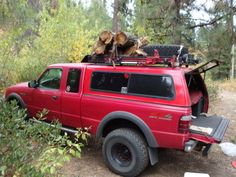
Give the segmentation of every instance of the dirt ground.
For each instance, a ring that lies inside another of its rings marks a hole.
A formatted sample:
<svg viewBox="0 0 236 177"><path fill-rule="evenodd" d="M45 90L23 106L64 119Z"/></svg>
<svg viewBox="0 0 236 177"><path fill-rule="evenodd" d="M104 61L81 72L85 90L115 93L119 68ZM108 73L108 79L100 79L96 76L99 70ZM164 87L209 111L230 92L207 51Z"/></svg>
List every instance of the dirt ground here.
<svg viewBox="0 0 236 177"><path fill-rule="evenodd" d="M162 149L159 152L159 161L154 167L149 167L139 176L144 177L183 177L185 172L189 172L208 173L212 177L236 177L236 170L232 167L231 163L234 159L236 162L236 157L229 157L223 154L223 153L218 145L214 145L208 157L202 157L200 153L194 151L190 153L186 153L181 151L174 150ZM109 171L105 165L102 156L101 150L101 146L97 143L93 143L83 150L81 159L74 158L64 166L61 170L62 174L67 177L103 177L107 176L112 177L118 176ZM216 102L211 105L209 114L215 114L229 118L231 121L228 129L224 138L224 142L229 142L234 137L236 140L236 92L231 92L222 90L220 94L220 98Z"/></svg>

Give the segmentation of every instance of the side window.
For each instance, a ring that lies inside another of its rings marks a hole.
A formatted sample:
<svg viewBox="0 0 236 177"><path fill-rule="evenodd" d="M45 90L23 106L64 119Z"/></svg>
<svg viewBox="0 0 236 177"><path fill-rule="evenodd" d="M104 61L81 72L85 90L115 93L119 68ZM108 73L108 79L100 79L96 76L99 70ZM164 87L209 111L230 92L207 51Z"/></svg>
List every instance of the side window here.
<svg viewBox="0 0 236 177"><path fill-rule="evenodd" d="M167 98L173 98L174 96L174 90L172 78L170 76L162 75L164 76L158 75L148 75L136 74L132 74L130 79L129 84L128 93L144 95L151 96Z"/></svg>
<svg viewBox="0 0 236 177"><path fill-rule="evenodd" d="M68 73L68 75L66 87L66 92L70 92L77 93L79 90L79 85L80 81L81 71L80 69L70 69Z"/></svg>
<svg viewBox="0 0 236 177"><path fill-rule="evenodd" d="M116 92L121 93L127 93L127 88L129 75L124 73L116 73L98 72L94 72L92 75L92 77L91 88L95 90L108 91Z"/></svg>
<svg viewBox="0 0 236 177"><path fill-rule="evenodd" d="M39 82L39 86L40 88L51 89L58 89L60 88L60 84L62 73L62 69L56 68L51 68L53 69L49 69L45 72L43 74L40 78L38 82Z"/></svg>

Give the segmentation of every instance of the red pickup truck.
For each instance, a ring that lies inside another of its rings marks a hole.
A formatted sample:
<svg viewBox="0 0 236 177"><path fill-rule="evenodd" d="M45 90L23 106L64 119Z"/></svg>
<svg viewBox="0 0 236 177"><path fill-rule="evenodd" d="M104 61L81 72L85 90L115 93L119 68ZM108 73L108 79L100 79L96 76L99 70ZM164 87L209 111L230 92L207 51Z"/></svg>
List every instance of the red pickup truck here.
<svg viewBox="0 0 236 177"><path fill-rule="evenodd" d="M126 66L110 66L102 64L81 63L79 64L55 64L51 65L35 80L28 83L21 83L10 87L6 90L5 97L6 101L16 100L21 108L27 108L29 117L35 116L40 111L44 108L48 109L47 122L57 118L66 130L72 131L79 127L91 127L91 134L95 135L99 138L104 138L103 147L102 149L105 161L110 170L124 176L137 176L146 168L148 164L154 165L158 160L157 156L158 148L173 148L190 152L196 146L200 146L204 155L206 155L212 144L221 142L230 121L221 117L215 116L206 116L208 109L208 92L201 74L213 66L218 65L217 61L212 61L193 70L186 67L172 67Z"/></svg>

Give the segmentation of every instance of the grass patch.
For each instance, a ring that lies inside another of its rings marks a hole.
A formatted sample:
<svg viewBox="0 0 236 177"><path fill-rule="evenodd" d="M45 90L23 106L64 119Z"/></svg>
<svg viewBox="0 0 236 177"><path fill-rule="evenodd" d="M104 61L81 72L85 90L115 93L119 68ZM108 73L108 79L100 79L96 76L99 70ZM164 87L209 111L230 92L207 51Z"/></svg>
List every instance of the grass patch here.
<svg viewBox="0 0 236 177"><path fill-rule="evenodd" d="M236 91L236 79L232 79L234 80L225 80L219 83L220 88L225 90L232 91Z"/></svg>

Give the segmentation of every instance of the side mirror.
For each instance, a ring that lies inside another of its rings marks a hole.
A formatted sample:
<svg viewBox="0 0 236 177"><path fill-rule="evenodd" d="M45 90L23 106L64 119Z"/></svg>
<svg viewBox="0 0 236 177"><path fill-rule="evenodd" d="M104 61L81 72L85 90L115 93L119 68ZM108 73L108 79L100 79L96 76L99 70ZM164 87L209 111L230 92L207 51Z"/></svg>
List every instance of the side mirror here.
<svg viewBox="0 0 236 177"><path fill-rule="evenodd" d="M31 88L37 88L38 86L38 82L35 80L31 81L28 82L28 87Z"/></svg>

